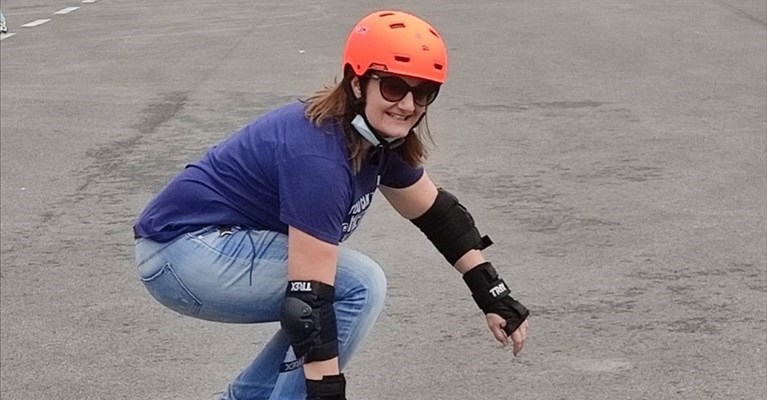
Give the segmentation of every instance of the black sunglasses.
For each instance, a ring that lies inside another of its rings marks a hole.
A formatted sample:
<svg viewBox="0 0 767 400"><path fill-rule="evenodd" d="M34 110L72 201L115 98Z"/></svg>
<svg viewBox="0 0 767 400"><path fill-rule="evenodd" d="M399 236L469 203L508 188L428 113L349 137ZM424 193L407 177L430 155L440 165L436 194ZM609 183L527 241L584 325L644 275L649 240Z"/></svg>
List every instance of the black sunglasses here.
<svg viewBox="0 0 767 400"><path fill-rule="evenodd" d="M411 86L404 80L395 76L381 76L374 74L368 74L367 77L379 81L379 88L382 97L387 101L396 103L402 100L409 92L413 94L413 100L415 104L422 107L431 104L436 98L439 91L440 85L436 83L426 82L422 82L415 86Z"/></svg>

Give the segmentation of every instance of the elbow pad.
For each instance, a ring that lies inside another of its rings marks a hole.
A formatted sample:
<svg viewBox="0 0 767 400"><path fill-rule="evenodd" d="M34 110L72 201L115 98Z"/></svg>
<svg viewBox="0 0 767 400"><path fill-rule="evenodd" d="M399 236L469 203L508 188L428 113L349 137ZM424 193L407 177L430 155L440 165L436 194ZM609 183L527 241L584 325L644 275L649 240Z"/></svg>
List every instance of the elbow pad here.
<svg viewBox="0 0 767 400"><path fill-rule="evenodd" d="M483 250L494 242L487 236L481 236L471 215L455 196L440 187L435 203L421 216L411 220L428 238L452 266L467 252L474 249Z"/></svg>
<svg viewBox="0 0 767 400"><path fill-rule="evenodd" d="M286 296L282 307L280 323L283 332L288 336L297 359L306 356L304 361L308 362L328 360L338 356L337 326L335 312L333 307L334 287L317 281L289 281Z"/></svg>

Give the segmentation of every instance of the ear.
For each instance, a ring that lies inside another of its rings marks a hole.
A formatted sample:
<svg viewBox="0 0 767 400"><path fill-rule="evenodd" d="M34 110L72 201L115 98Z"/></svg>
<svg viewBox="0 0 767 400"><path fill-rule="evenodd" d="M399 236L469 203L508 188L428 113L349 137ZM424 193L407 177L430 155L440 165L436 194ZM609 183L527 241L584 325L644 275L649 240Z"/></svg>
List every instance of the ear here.
<svg viewBox="0 0 767 400"><path fill-rule="evenodd" d="M351 83L350 81L353 94L357 100L362 99L362 92L361 85L359 77L356 76L352 78Z"/></svg>

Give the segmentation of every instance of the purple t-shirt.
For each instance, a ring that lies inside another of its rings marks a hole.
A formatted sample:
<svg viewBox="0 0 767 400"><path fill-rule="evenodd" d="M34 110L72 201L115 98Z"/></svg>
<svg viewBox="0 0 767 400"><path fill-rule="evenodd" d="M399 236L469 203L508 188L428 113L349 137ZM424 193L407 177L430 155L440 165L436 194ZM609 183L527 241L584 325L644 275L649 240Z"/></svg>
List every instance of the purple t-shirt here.
<svg viewBox="0 0 767 400"><path fill-rule="evenodd" d="M364 162L360 171L354 175L351 169L346 142L339 126L333 123L318 127L304 116L304 105L296 102L277 109L255 120L208 152L198 161L189 165L166 186L145 208L134 226L139 236L166 243L181 234L194 231L209 225L231 225L260 230L268 230L286 233L291 225L325 242L336 244L346 239L355 230L371 203L373 195L379 184L398 188L410 186L423 176L423 168L407 166L393 151L386 151L380 162Z"/></svg>

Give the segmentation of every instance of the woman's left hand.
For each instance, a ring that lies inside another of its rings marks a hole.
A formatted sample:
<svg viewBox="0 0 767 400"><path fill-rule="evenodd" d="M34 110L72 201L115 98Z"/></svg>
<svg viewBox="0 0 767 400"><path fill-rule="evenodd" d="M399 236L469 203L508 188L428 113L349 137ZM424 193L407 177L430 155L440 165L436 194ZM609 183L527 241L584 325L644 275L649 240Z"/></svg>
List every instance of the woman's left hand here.
<svg viewBox="0 0 767 400"><path fill-rule="evenodd" d="M526 319L509 337L504 330L506 324L506 320L497 314L490 313L486 315L487 325L493 334L496 340L504 346L508 345L510 341L513 345L513 355L516 356L520 353L527 338L528 321Z"/></svg>

